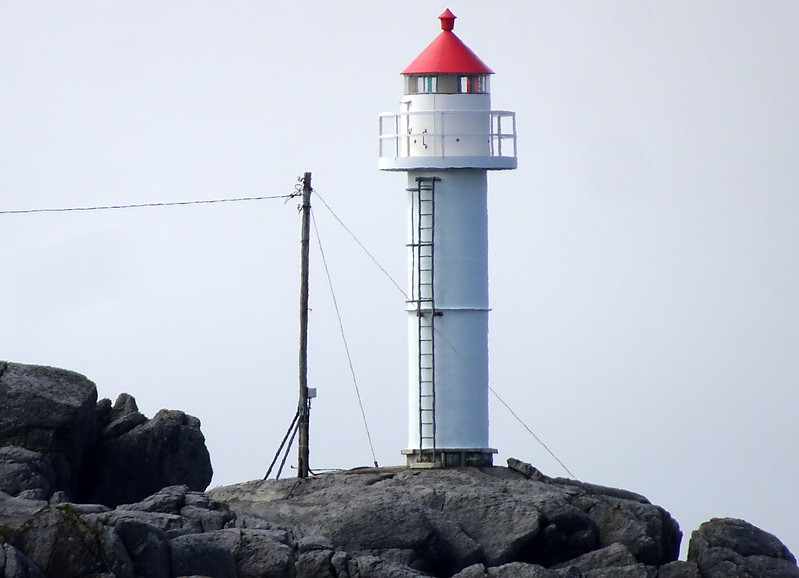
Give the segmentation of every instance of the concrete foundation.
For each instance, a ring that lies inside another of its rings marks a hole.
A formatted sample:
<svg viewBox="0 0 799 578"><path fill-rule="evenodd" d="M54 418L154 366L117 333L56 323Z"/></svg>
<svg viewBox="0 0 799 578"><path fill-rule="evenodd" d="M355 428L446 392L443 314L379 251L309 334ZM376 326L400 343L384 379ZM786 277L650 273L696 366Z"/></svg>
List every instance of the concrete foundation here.
<svg viewBox="0 0 799 578"><path fill-rule="evenodd" d="M493 466L493 455L497 453L497 449L487 448L478 449L472 448L455 449L447 448L445 449L411 449L403 450L402 454L406 456L408 467L415 469L430 469L475 466Z"/></svg>

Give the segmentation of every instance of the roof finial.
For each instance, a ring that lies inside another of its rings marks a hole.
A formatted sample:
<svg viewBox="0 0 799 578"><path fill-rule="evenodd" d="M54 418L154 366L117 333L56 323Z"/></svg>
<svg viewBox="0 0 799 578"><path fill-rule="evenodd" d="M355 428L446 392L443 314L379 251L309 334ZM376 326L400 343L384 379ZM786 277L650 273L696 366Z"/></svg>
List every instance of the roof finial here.
<svg viewBox="0 0 799 578"><path fill-rule="evenodd" d="M456 16L447 8L439 17L441 24L441 29L444 31L452 31L454 27L454 23Z"/></svg>

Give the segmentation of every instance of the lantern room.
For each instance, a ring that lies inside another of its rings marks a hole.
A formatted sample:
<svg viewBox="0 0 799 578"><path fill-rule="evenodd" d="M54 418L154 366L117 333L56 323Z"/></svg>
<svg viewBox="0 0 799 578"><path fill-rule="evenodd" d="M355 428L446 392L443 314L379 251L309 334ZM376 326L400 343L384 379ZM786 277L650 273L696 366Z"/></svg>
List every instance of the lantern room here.
<svg viewBox="0 0 799 578"><path fill-rule="evenodd" d="M516 144L515 115L511 111L491 111L490 80L493 71L453 33L455 17L448 9L438 17L441 22L441 32L401 73L404 81L404 95L399 112L381 114L380 119L380 134L379 169L394 170L455 168L516 169Z"/></svg>
<svg viewBox="0 0 799 578"><path fill-rule="evenodd" d="M486 74L428 74L405 74L405 95L424 94L486 94L490 92L489 85L490 76Z"/></svg>

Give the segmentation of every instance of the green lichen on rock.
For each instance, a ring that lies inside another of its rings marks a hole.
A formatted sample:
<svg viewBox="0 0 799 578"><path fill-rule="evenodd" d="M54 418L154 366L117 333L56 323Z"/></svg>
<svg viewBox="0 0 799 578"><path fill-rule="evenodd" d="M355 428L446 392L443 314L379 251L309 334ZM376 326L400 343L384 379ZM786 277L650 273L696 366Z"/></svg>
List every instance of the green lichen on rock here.
<svg viewBox="0 0 799 578"><path fill-rule="evenodd" d="M57 506L44 508L19 528L14 537L15 546L25 552L29 559L50 578L70 578L93 573L101 573L110 571L103 557L104 550L102 541L103 533L102 527L91 523L71 504L62 504ZM83 574L75 574L78 570Z"/></svg>

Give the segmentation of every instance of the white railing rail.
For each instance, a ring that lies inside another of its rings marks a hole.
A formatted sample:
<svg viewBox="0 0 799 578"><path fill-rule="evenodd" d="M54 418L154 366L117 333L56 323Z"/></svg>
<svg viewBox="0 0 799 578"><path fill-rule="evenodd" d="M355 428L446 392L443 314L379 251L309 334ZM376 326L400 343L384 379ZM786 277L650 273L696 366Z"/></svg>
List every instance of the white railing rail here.
<svg viewBox="0 0 799 578"><path fill-rule="evenodd" d="M385 159L421 156L445 157L450 156L500 157L515 158L517 138L515 113L508 111L457 111L412 111L381 114L379 118L379 157Z"/></svg>

